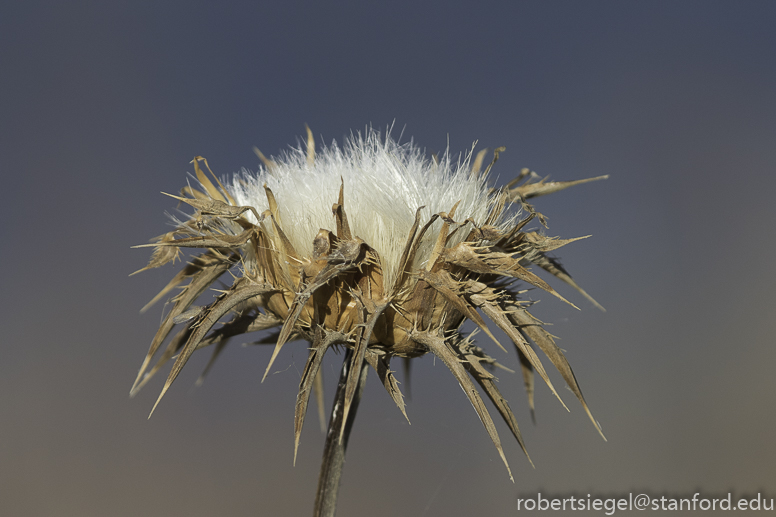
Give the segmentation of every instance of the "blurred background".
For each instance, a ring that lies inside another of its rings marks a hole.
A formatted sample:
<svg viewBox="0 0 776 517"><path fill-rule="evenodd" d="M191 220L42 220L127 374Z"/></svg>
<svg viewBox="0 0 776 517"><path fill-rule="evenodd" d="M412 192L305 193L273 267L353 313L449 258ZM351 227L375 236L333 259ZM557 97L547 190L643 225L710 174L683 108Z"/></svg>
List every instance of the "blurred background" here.
<svg viewBox="0 0 776 517"><path fill-rule="evenodd" d="M147 417L163 383L161 376L130 400L128 391L162 316L162 303L141 315L139 310L179 268L173 265L128 278L148 261L149 251L129 248L167 230L172 201L161 194L184 186L193 156L204 155L219 176L258 166L254 145L270 156L296 144L309 123L320 146L371 125L382 129L389 125L431 152L468 150L475 139L481 147L508 147L494 170L503 184L525 166L557 181L609 174L610 178L536 200L535 207L548 216L551 236L593 235L556 252L575 279L608 310L602 313L565 285L553 284L583 310L577 311L546 295L534 312L552 326L609 441L603 442L570 392L561 390L570 414L537 382L536 425L532 424L519 374L499 373L501 388L517 415L536 469L532 469L502 422L496 422L516 479L513 485L471 406L444 365L428 356L414 362L408 425L373 375L369 379L350 443L337 515L514 515L517 497L568 495L626 496L629 491L673 495L776 495L776 348L774 203L767 198L776 190L776 5L772 2L282 2L28 2L5 2L0 9L0 137L3 174L0 404L0 514L11 516L194 516L311 515L323 442L312 407L293 468L293 404L307 352L302 342L284 347L267 382L259 383L272 349L232 342L201 388L193 386L210 353L197 353L149 421ZM324 367L329 406L342 356L329 355ZM507 366L519 368L517 360L482 341L482 345Z"/></svg>

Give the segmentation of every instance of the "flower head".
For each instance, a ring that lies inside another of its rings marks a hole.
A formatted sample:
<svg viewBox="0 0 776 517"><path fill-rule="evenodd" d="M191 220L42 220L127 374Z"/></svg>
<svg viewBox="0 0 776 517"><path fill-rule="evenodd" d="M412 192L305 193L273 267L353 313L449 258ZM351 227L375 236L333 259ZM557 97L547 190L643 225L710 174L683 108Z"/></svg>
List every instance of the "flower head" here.
<svg viewBox="0 0 776 517"><path fill-rule="evenodd" d="M442 360L463 388L508 468L494 423L474 383L489 397L525 451L515 417L496 386L490 367L499 364L461 332L462 323L470 319L502 349L482 314L503 331L513 343L520 360L531 407L535 371L558 396L531 343L551 360L590 415L570 366L543 324L528 312L529 302L519 301L520 287L533 286L566 301L548 284L526 268L533 263L586 294L548 253L576 239L561 240L526 229L532 219L545 220L526 200L593 179L568 182L546 182L525 169L504 189L489 188L488 175L502 148L496 150L489 166L481 172L484 152L455 160L447 153L439 158L428 158L413 143L401 144L372 130L351 137L342 147L333 144L316 154L309 128L307 148L296 148L273 160L266 159L258 174L243 172L224 184L211 181L200 168L201 156L193 161L199 188L185 187L176 199L193 207L196 213L148 246L156 248L147 269L175 260L181 247L204 248L171 281L152 303L186 280L190 282L172 300L174 304L155 337L133 387L133 394L167 361L178 354L159 399L163 396L195 350L213 344L219 352L230 336L277 327L275 347L264 377L286 342L303 338L311 343L297 398L295 421L295 456L307 407L325 352L337 344L353 350L345 388L344 421L356 394L364 363L373 368L406 418L403 396L389 367L392 357L412 358L431 352ZM191 308L195 300L218 278L230 271L235 282L207 306ZM177 323L183 325L152 368L150 362ZM231 314L219 328L214 325Z"/></svg>

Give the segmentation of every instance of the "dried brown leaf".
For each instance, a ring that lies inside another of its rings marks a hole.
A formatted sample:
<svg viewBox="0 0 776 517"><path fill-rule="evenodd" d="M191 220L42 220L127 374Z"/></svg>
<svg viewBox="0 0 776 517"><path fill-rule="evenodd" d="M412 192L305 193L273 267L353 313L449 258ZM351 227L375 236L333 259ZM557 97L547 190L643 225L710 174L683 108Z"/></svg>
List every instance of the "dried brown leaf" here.
<svg viewBox="0 0 776 517"><path fill-rule="evenodd" d="M372 336L375 325L378 319L385 310L391 304L386 301L375 302L362 299L360 295L354 292L353 294L358 306L359 318L359 326L356 333L356 339L351 366L348 376L346 386L344 412L343 421L346 422L357 389L359 385L359 378L361 374L361 366L364 362L368 344ZM340 430L340 439L342 439L345 428L344 423Z"/></svg>
<svg viewBox="0 0 776 517"><path fill-rule="evenodd" d="M415 240L415 237L419 226L421 210L426 207L422 206L416 210L415 219L412 227L411 228L399 262L399 275L395 282L389 298L392 299L397 295L400 289L404 284L404 280L410 273L408 266L411 262L411 253L414 247L418 245Z"/></svg>
<svg viewBox="0 0 776 517"><path fill-rule="evenodd" d="M179 256L180 250L175 248L165 247L157 245L147 265L141 269L134 272L129 275L130 277L143 271L160 267L172 261L173 263ZM175 232L169 232L160 237L157 242L168 242L174 240ZM152 244L153 246L157 244Z"/></svg>
<svg viewBox="0 0 776 517"><path fill-rule="evenodd" d="M471 167L470 176L475 177L479 175L484 158L488 151L488 149L486 148L479 151L476 156L473 162Z"/></svg>
<svg viewBox="0 0 776 517"><path fill-rule="evenodd" d="M512 432L533 468L534 465L527 451L515 417L506 399L503 398L494 381L493 376L484 371L479 365L479 361L469 361L462 363L471 376L479 383L501 415L503 419Z"/></svg>
<svg viewBox="0 0 776 517"><path fill-rule="evenodd" d="M292 258L295 262L300 263L299 257L290 241L285 234L282 229L279 222L273 214L270 218L272 220L274 232L281 242L277 249L280 255L278 260L276 261L280 267L282 278L287 289L293 289L293 283L291 273L289 267L290 261ZM268 188L267 190L268 195L272 195Z"/></svg>
<svg viewBox="0 0 776 517"><path fill-rule="evenodd" d="M204 158L197 156L191 161L194 165L197 178L200 183L210 196L212 198L226 203L227 200L219 190L214 186L201 169L197 163Z"/></svg>
<svg viewBox="0 0 776 517"><path fill-rule="evenodd" d="M173 318L173 324L181 324L191 320L199 316L205 308L201 306L192 306L191 308L184 312Z"/></svg>
<svg viewBox="0 0 776 517"><path fill-rule="evenodd" d="M277 164L272 160L267 158L257 147L253 147L253 151L262 162L266 168L271 175L277 167Z"/></svg>
<svg viewBox="0 0 776 517"><path fill-rule="evenodd" d="M354 241L354 243L341 243L339 248L329 255L329 261L326 265L301 292L296 294L283 325L277 343L263 377L262 382L266 379L270 369L282 347L288 340L301 313L310 298L316 290L322 287L335 277L351 269L358 267L357 260L360 254L360 247L361 241Z"/></svg>
<svg viewBox="0 0 776 517"><path fill-rule="evenodd" d="M232 205L236 205L235 201L224 186L216 176L213 172L209 165L207 161L204 157L199 156L194 159L204 162L208 170L213 178L215 179L219 186L221 192L225 198L226 201Z"/></svg>
<svg viewBox="0 0 776 517"><path fill-rule="evenodd" d="M521 352L528 358L532 365L564 407L568 410L565 404L559 396L535 352L533 350L517 329L508 319L508 315L502 307L491 301L485 293L491 290L480 284L469 291L469 297L475 305L482 309L485 314L511 339L520 352ZM476 285L476 282L471 282L470 285Z"/></svg>
<svg viewBox="0 0 776 517"><path fill-rule="evenodd" d="M477 324L500 348L506 352L506 350L495 337L491 332L483 319L459 292L460 284L452 278L448 272L444 270L436 272L425 271L421 270L418 276L436 290L462 314Z"/></svg>
<svg viewBox="0 0 776 517"><path fill-rule="evenodd" d="M152 414L159 402L170 387L196 348L217 321L237 305L253 297L275 291L275 287L264 284L254 284L242 279L236 282L231 289L219 297L217 301L210 305L199 319L189 339L174 364L166 382L150 414Z"/></svg>
<svg viewBox="0 0 776 517"><path fill-rule="evenodd" d="M445 248L445 244L447 240L450 224L457 208L461 200L457 201L448 214L443 212L439 214L443 221L437 240L427 262L426 267L426 271L432 271L437 262L437 260L440 256Z"/></svg>
<svg viewBox="0 0 776 517"><path fill-rule="evenodd" d="M573 393L575 394L601 436L606 440L598 423L593 416L583 396L572 369L563 353L555 343L551 336L542 326L540 322L524 309L516 307L507 314L508 318L538 346L550 360L560 373Z"/></svg>
<svg viewBox="0 0 776 517"><path fill-rule="evenodd" d="M190 306L202 293L209 286L219 277L232 266L234 262L230 260L214 261L215 254L203 254L199 262L194 262L185 268L183 272L191 272L191 281L176 298L174 306L162 323L155 336L140 369L130 393L135 391L138 384L154 355L171 330L174 324L174 319L187 310ZM182 280L184 276L179 274Z"/></svg>
<svg viewBox="0 0 776 517"><path fill-rule="evenodd" d="M570 187L585 183L606 179L610 176L603 175L601 176L571 181L549 182L543 180L533 183L529 183L509 190L510 196L512 201L519 199L528 199L560 191Z"/></svg>
<svg viewBox="0 0 776 517"><path fill-rule="evenodd" d="M533 263L572 287L576 290L589 301L600 310L605 312L607 310L602 306L590 295L576 283L567 271L561 265L558 260L539 252L534 252L526 255L525 259Z"/></svg>
<svg viewBox="0 0 776 517"><path fill-rule="evenodd" d="M409 419L406 413L405 405L403 396L399 388L399 384L390 368L390 356L371 348L367 349L365 358L369 365L374 369L386 390L409 423Z"/></svg>
<svg viewBox="0 0 776 517"><path fill-rule="evenodd" d="M156 243L139 245L133 246L133 248L156 247L180 247L203 248L237 248L242 246L255 235L255 230L251 229L247 229L237 235L219 234L217 235L213 234L187 238L177 239L169 241L163 241Z"/></svg>
<svg viewBox="0 0 776 517"><path fill-rule="evenodd" d="M498 160L500 153L506 151L506 147L502 146L501 147L495 148L493 152L494 155L492 160L488 166L483 174L483 178L487 178L492 168Z"/></svg>
<svg viewBox="0 0 776 517"><path fill-rule="evenodd" d="M413 332L411 336L413 340L427 347L435 355L440 358L453 374L477 413L496 448L509 473L510 479L514 482L510 467L507 461L493 421L484 403L469 377L462 363L446 341L438 336L423 332Z"/></svg>
<svg viewBox="0 0 776 517"><path fill-rule="evenodd" d="M273 193L266 183L263 186L268 202L270 213L274 219L277 225L281 225L282 221L280 217L278 205Z"/></svg>
<svg viewBox="0 0 776 517"><path fill-rule="evenodd" d="M511 277L520 279L553 295L577 309L575 305L564 298L543 280L520 265L520 258L513 258L510 254L494 251L478 252L476 247L470 243L462 242L452 248L445 249L443 258L448 263L466 268L470 271L481 274L491 274Z"/></svg>
<svg viewBox="0 0 776 517"><path fill-rule="evenodd" d="M318 326L315 330L314 335L314 340L309 351L308 358L300 382L295 408L294 437L294 464L295 464L301 433L303 427L309 401L315 379L318 377L320 366L322 362L329 345L325 339L325 332L322 327Z"/></svg>
<svg viewBox="0 0 776 517"><path fill-rule="evenodd" d="M323 370L319 370L315 378L313 386L313 391L315 396L317 409L320 428L322 433L325 433L326 429L326 420L324 404L324 389Z"/></svg>
<svg viewBox="0 0 776 517"><path fill-rule="evenodd" d="M246 211L251 211L259 222L263 219L254 207L250 206L235 206L224 202L220 200L207 198L203 199L197 198L189 198L177 196L163 192L160 192L163 194L188 204L199 211L203 215L208 215L220 217L227 219L235 219L239 217Z"/></svg>
<svg viewBox="0 0 776 517"><path fill-rule="evenodd" d="M284 321L271 314L259 314L255 315L248 313L239 315L219 328L213 331L199 343L197 349L203 348L220 342L233 336L270 329L281 325Z"/></svg>
<svg viewBox="0 0 776 517"><path fill-rule="evenodd" d="M134 397L156 374L170 359L172 359L185 344L193 330L189 327L184 327L172 338L163 352L153 367L142 375L142 378L138 377L130 392L130 397Z"/></svg>
<svg viewBox="0 0 776 517"><path fill-rule="evenodd" d="M517 352L521 367L522 374L532 420L536 424L534 399L535 387L534 371L531 363L525 355L516 347Z"/></svg>
<svg viewBox="0 0 776 517"><path fill-rule="evenodd" d="M314 137L312 131L309 126L305 123L305 127L307 134L307 163L309 167L313 167L315 159L315 142Z"/></svg>
<svg viewBox="0 0 776 517"><path fill-rule="evenodd" d="M199 199L203 200L207 200L211 199L207 194L199 190L193 188L189 186L186 186L180 189L180 194L184 196L187 195L191 198Z"/></svg>
<svg viewBox="0 0 776 517"><path fill-rule="evenodd" d="M550 237L534 232L526 232L523 236L524 242L533 249L544 253L556 250L557 249L570 243L591 237L589 235L575 238L565 239L561 239L558 237Z"/></svg>
<svg viewBox="0 0 776 517"><path fill-rule="evenodd" d="M344 205L344 181L343 179L340 188L338 202L332 206L332 210L336 220L337 237L341 240L349 241L353 239Z"/></svg>

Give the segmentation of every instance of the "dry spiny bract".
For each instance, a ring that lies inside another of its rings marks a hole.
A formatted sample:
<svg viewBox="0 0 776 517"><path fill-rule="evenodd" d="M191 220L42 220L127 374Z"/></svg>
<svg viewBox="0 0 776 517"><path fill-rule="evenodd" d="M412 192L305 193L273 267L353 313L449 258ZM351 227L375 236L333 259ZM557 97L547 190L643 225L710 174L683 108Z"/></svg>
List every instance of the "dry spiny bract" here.
<svg viewBox="0 0 776 517"><path fill-rule="evenodd" d="M510 337L519 358L532 412L535 371L558 396L533 347L537 347L550 359L593 420L567 360L541 322L528 312L529 302L519 300L520 288L535 287L566 300L526 267L532 263L567 283L595 303L548 253L574 240L552 238L526 228L531 220L545 221L526 200L599 178L551 183L526 170L500 190L488 186L489 173L503 148L496 149L491 163L481 172L485 150L454 162L448 154L430 159L411 143L401 145L373 130L351 137L342 148L334 144L316 155L312 135L308 128L308 144L271 161L256 150L264 165L257 174L242 172L224 185L209 171L215 183L201 170L200 161L210 170L204 157L193 160L198 188L187 186L174 198L193 207L195 214L146 246L156 248L146 270L176 260L181 247L202 248L152 301L157 301L185 281L189 283L171 299L173 305L154 338L131 392L136 393L169 359L176 358L159 398L167 391L195 350L215 344L213 360L234 335L275 328L275 348L265 372L265 377L286 342L301 339L310 342L309 355L300 383L295 415L295 457L311 391L321 392L319 369L327 349L336 345L352 348L352 359L345 387L345 418L355 395L364 362L373 368L406 418L403 397L389 364L394 357L409 359L431 352L442 360L462 386L506 465L497 430L474 382L480 385L525 451L514 414L497 388L491 369L499 364L460 332L468 318L503 349L482 314ZM192 305L218 278L234 279L232 285L204 308ZM182 325L152 368L150 363L176 324ZM215 327L227 314L232 318Z"/></svg>

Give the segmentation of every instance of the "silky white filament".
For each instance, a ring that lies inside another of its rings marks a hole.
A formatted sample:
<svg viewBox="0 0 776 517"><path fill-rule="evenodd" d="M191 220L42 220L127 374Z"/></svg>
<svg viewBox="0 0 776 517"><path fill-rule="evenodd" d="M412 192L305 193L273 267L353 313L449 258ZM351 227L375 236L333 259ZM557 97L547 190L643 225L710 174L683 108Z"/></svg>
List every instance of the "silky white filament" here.
<svg viewBox="0 0 776 517"><path fill-rule="evenodd" d="M340 186L344 181L344 206L352 233L363 240L377 251L381 259L385 287L390 289L398 275L399 261L418 208L424 206L421 212L421 226L435 213L448 212L459 201L454 220L461 221L471 218L479 225L486 220L494 205L484 175L471 175L471 153L454 163L447 151L435 162L411 142L399 144L388 135L383 139L377 130L369 129L366 133L353 135L340 147L335 142L317 152L312 166L308 161L306 150L300 146L272 159L275 164L270 170L262 166L256 174L245 170L235 176L227 187L238 205L255 207L261 213L269 208L264 185L271 189L278 203L281 227L298 253L305 258L312 257L312 243L320 229L334 230L335 224L331 206L337 202ZM421 267L432 251L441 222L437 221L425 234L417 252L413 268ZM493 224L502 228L508 221L500 213ZM469 229L463 229L454 236L459 242L468 236Z"/></svg>

